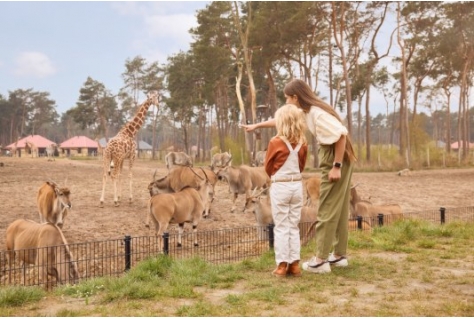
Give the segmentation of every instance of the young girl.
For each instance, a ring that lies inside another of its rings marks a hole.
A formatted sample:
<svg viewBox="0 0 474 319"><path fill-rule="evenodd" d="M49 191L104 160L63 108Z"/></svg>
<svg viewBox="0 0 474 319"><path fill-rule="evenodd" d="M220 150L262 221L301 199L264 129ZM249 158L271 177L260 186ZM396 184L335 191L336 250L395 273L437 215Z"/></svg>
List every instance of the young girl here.
<svg viewBox="0 0 474 319"><path fill-rule="evenodd" d="M282 277L288 275L301 276L301 271L299 266L300 256L300 235L298 225L300 221L303 202L302 172L305 166L307 155L307 145L305 136L306 124L303 111L294 105L286 104L277 110L275 114L275 120L277 135L270 140L267 150L265 162L265 169L272 182L270 190L271 208L274 224L274 246L277 268L272 272L274 276Z"/></svg>

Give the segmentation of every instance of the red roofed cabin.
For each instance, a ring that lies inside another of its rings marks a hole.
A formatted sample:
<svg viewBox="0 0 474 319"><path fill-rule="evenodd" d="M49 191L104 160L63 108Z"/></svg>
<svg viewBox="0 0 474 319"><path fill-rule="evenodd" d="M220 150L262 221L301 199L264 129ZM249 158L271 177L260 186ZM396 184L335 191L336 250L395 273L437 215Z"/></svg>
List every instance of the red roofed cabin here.
<svg viewBox="0 0 474 319"><path fill-rule="evenodd" d="M98 146L98 142L91 139L85 136L75 136L65 141L60 144L60 156L64 156L68 157L73 156L97 156Z"/></svg>
<svg viewBox="0 0 474 319"><path fill-rule="evenodd" d="M8 149L13 157L24 157L28 156L35 157L46 156L46 148L55 142L49 140L39 135L29 135L13 143L6 146L5 149ZM32 143L36 149L31 149L30 147L26 147L26 142Z"/></svg>

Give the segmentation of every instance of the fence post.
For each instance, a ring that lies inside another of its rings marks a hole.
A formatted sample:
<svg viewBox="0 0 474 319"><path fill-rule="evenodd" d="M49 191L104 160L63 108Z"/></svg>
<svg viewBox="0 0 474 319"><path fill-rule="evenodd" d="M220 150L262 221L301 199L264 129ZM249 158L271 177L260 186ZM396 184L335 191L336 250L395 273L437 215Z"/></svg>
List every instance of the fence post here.
<svg viewBox="0 0 474 319"><path fill-rule="evenodd" d="M162 235L163 239L163 252L165 255L169 255L169 234L170 233L166 232Z"/></svg>
<svg viewBox="0 0 474 319"><path fill-rule="evenodd" d="M125 271L126 271L130 270L131 266L131 236L127 235L126 235L124 239L125 247Z"/></svg>
<svg viewBox="0 0 474 319"><path fill-rule="evenodd" d="M358 230L362 230L362 220L363 220L362 216L358 216L356 217L357 223L357 228Z"/></svg>
<svg viewBox="0 0 474 319"><path fill-rule="evenodd" d="M378 214L378 224L379 226L383 226L384 222L384 215L382 214Z"/></svg>
<svg viewBox="0 0 474 319"><path fill-rule="evenodd" d="M446 211L445 207L440 207L440 218L441 224L444 224L445 222L445 211Z"/></svg>
<svg viewBox="0 0 474 319"><path fill-rule="evenodd" d="M274 226L276 225L272 224L270 224L266 227L268 228L269 236L269 246L271 249L274 248Z"/></svg>

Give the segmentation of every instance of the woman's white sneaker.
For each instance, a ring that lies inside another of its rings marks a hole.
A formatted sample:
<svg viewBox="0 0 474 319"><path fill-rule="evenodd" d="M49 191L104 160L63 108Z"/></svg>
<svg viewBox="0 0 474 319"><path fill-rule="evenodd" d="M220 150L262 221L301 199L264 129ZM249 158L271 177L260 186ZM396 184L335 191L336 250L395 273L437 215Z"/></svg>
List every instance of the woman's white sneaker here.
<svg viewBox="0 0 474 319"><path fill-rule="evenodd" d="M332 252L329 256L328 261L330 265L333 265L337 267L347 267L348 265L348 261L346 257L344 256L343 256L336 258L335 257L333 253Z"/></svg>
<svg viewBox="0 0 474 319"><path fill-rule="evenodd" d="M317 262L316 257L312 257L308 262L304 262L302 265L303 270L314 273L327 273L331 272L331 269L328 261L324 261L319 263Z"/></svg>

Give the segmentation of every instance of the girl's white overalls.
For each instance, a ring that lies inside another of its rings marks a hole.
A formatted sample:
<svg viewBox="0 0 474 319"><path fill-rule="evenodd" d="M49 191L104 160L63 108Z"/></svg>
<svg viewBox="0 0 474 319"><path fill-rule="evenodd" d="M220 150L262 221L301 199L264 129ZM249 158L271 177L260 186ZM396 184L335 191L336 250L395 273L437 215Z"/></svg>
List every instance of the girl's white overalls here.
<svg viewBox="0 0 474 319"><path fill-rule="evenodd" d="M283 262L291 263L300 259L300 234L298 225L301 217L301 211L303 204L303 192L302 179L299 167L298 151L302 148L300 143L293 149L291 145L285 138L281 137L286 144L290 152L289 156L283 165L271 178L272 182L270 190L272 216L275 224L274 231L274 247L276 264Z"/></svg>

